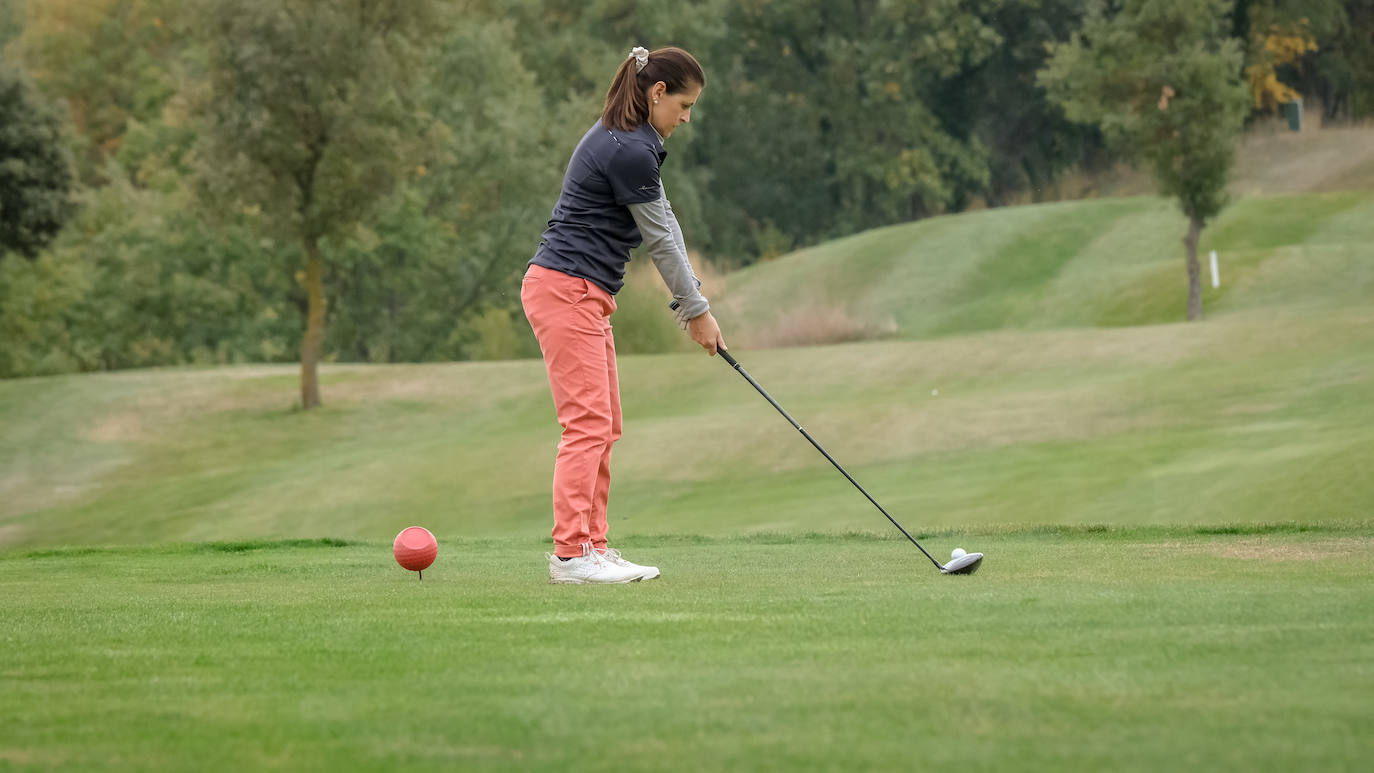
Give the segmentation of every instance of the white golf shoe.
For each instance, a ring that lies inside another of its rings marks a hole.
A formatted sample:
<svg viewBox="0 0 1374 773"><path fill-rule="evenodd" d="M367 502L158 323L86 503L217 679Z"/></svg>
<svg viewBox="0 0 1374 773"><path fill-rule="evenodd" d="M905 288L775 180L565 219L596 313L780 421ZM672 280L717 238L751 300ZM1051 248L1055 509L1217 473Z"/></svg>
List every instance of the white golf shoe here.
<svg viewBox="0 0 1374 773"><path fill-rule="evenodd" d="M633 569L610 562L601 551L591 550L585 555L564 561L552 554L546 554L549 564L549 584L616 584L636 582L643 578L643 567L637 567Z"/></svg>
<svg viewBox="0 0 1374 773"><path fill-rule="evenodd" d="M641 579L656 579L660 577L660 570L654 566L644 566L638 565L623 558L620 551L609 548L593 552L600 553L605 560L617 566L640 572Z"/></svg>

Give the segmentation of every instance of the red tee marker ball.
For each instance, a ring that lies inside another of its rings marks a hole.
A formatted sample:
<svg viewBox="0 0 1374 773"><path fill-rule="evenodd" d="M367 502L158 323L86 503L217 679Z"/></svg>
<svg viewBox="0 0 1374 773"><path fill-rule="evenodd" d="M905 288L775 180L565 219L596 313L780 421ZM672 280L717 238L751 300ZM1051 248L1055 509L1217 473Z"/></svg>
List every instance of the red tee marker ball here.
<svg viewBox="0 0 1374 773"><path fill-rule="evenodd" d="M394 540L393 553L398 564L408 570L420 572L432 565L437 555L437 542L433 534L423 527L413 526L401 531Z"/></svg>

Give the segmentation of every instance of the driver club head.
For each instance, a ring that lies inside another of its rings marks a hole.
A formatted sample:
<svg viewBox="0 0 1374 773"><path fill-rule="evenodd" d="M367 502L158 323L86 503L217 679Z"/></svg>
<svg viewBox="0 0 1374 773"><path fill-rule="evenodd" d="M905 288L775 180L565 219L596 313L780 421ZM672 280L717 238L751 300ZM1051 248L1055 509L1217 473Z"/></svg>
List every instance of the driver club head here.
<svg viewBox="0 0 1374 773"><path fill-rule="evenodd" d="M977 571L983 559L983 553L968 553L958 558L954 559L941 567L942 574L972 574Z"/></svg>

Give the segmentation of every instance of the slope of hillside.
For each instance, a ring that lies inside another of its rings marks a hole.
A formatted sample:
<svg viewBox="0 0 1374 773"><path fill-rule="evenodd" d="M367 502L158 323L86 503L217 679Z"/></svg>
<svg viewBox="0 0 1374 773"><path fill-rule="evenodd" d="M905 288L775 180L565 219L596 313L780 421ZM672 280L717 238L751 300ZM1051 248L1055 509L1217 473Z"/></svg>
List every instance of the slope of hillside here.
<svg viewBox="0 0 1374 773"><path fill-rule="evenodd" d="M716 302L717 317L727 321L737 343L749 348L885 338L920 339L999 329L1022 330L1162 324L1184 319L1186 280L1181 239L1186 223L1171 203L1155 198L1125 198L1024 206L933 219L872 231L835 241L731 274ZM1278 305L1341 306L1360 303L1374 288L1374 192L1252 197L1233 203L1203 235L1202 260L1212 249L1219 253L1221 286L1204 285L1204 313L1211 318Z"/></svg>
<svg viewBox="0 0 1374 773"><path fill-rule="evenodd" d="M1183 217L1158 198L1117 198L1008 208L934 219L855 235L717 279L714 304L734 350L748 369L894 512L916 529L1071 524L1207 524L1374 519L1374 317L1374 192L1245 197L1206 230L1202 248L1220 253L1221 287L1205 289L1203 323L1184 323ZM549 524L548 486L558 432L540 361L323 368L324 410L295 412L295 366L150 370L0 382L0 546L323 536L383 538L414 522L462 536L525 535L535 545ZM668 318L658 296L631 286L616 320L628 352L621 359L627 433L617 449L611 515L620 534L710 534L887 528L885 522L731 370L699 353L633 356L640 317Z"/></svg>
<svg viewBox="0 0 1374 773"><path fill-rule="evenodd" d="M1374 126L1349 125L1318 128L1309 123L1300 133L1290 132L1285 123L1273 122L1256 126L1237 143L1237 153L1228 188L1237 197L1374 190ZM1121 164L1109 170L1090 173L1074 172L1057 181L1051 190L1041 192L1041 200L1075 200L1093 197L1154 195L1157 189L1148 171Z"/></svg>
<svg viewBox="0 0 1374 773"><path fill-rule="evenodd" d="M914 530L1060 524L1202 524L1351 521L1374 519L1374 439L1374 307L1332 308L1316 305L1236 311L1199 325L984 333L940 339L755 351L735 347L741 362L892 512ZM558 430L539 361L444 365L323 367L325 408L305 414L291 410L297 372L291 367L132 372L0 382L0 547L327 536L384 539L417 522L443 535L518 536L534 549L549 527L549 483ZM621 365L627 431L616 452L611 516L617 535L884 530L888 524L728 366L699 354L625 357Z"/></svg>

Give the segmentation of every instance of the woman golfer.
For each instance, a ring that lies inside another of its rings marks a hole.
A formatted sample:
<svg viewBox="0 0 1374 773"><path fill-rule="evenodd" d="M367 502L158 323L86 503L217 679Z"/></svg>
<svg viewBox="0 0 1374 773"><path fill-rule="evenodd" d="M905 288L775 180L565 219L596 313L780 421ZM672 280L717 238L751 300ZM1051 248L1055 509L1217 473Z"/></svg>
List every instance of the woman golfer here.
<svg viewBox="0 0 1374 773"><path fill-rule="evenodd" d="M660 167L666 155L663 143L680 124L686 123L706 81L700 65L690 53L672 46L651 52L637 46L618 70L608 92L601 119L586 132L571 156L558 200L522 283L521 302L543 353L562 436L558 448L553 479L554 553L548 555L550 583L623 583L659 577L658 568L633 564L607 545L607 509L612 444L621 436L622 423L614 343L610 321L632 249L643 243L675 299L678 322L711 356L726 346L686 254L683 238L660 179Z"/></svg>

